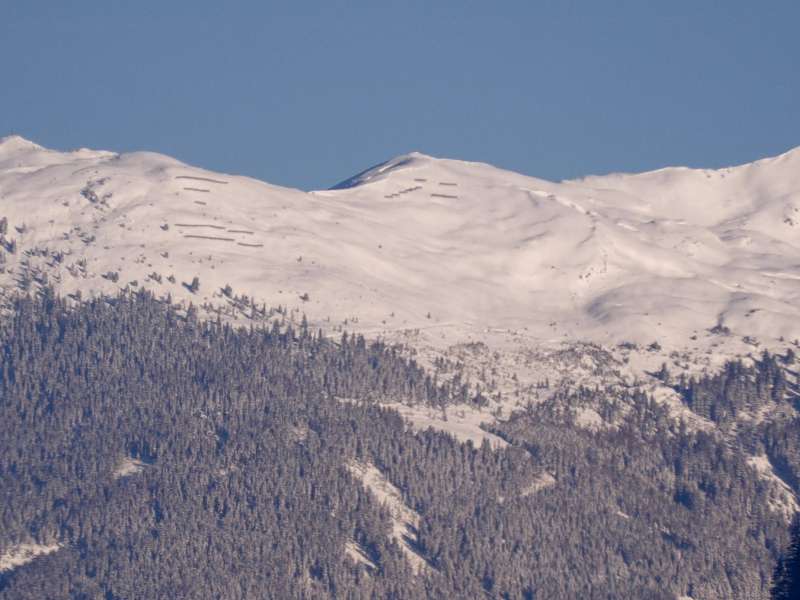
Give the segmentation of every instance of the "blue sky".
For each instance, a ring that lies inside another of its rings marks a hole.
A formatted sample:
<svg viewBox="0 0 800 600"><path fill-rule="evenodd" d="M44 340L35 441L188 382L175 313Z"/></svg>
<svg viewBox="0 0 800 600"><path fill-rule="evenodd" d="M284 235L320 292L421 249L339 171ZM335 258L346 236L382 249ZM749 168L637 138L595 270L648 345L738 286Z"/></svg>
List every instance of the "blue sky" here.
<svg viewBox="0 0 800 600"><path fill-rule="evenodd" d="M645 170L673 164L714 167L745 162L800 146L800 3L793 1L522 1L518 2L418 1L169 2L0 0L0 134L17 133L49 147L65 149L83 146L121 151L144 149L166 153L192 164L306 189L327 187L379 161L413 150L440 156L484 161L550 180L593 173Z"/></svg>

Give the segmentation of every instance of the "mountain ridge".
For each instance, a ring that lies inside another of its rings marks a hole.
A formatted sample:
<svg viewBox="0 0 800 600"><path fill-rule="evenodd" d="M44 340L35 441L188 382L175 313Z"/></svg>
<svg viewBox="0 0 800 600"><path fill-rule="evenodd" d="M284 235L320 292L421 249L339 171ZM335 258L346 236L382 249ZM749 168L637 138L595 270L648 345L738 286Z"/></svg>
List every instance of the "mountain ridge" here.
<svg viewBox="0 0 800 600"><path fill-rule="evenodd" d="M799 149L746 165L718 170L668 168L636 175L613 174L559 182L533 178L480 163L435 158L419 153L402 155L361 172L329 190L303 192L241 176L220 174L154 152L116 153L83 149L67 153L48 150L15 135L0 140L0 217L7 216L18 253L5 252L1 286L13 290L21 278L52 277L65 292L110 293L134 282L182 301L226 307L230 301L221 291L226 286L261 302L297 306L317 322L357 324L366 331L381 332L436 328L466 338L489 328L522 331L538 342L587 339L607 343L662 341L670 347L721 325L737 335L775 341L800 337L794 304L800 293L800 170L793 167ZM200 278L199 294L180 284ZM70 258L59 263L51 257L60 253Z"/></svg>
<svg viewBox="0 0 800 600"><path fill-rule="evenodd" d="M693 167L682 165L669 165L643 171L612 171L605 173L591 174L560 180L551 180L524 174L493 165L487 162L436 156L415 150L395 156L365 169L325 189L329 190L344 189L339 187L344 183L356 179L360 176L388 165L394 167L409 161L441 161L493 168L504 172L552 183L576 183L595 179L652 175L663 172L677 171L703 173L726 172L733 170L763 166L790 160L800 160L800 144L777 154L767 156L751 161L718 167ZM0 137L0 151L4 146L16 149L45 151L50 153L67 154L90 152L117 156L123 154L131 154L145 152L177 160L162 153L144 150L121 153L105 150L98 150L82 147L66 150L59 150L47 148L19 134L11 133ZM289 186L282 186L291 189L300 189Z"/></svg>

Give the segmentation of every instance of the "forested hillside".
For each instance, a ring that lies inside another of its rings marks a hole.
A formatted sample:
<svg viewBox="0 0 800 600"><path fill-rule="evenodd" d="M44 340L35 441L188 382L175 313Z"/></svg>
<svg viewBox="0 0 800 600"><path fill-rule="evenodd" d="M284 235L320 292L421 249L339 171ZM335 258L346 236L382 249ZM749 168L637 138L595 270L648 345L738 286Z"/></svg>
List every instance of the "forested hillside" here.
<svg viewBox="0 0 800 600"><path fill-rule="evenodd" d="M0 557L25 545L51 549L28 562L0 571L0 598L588 598L768 598L774 568L789 539L787 516L774 501L775 490L748 459L763 452L796 491L799 472L800 425L788 409L786 419L753 426L733 437L687 430L644 393L602 398L603 407L620 415L614 427L592 430L575 424L575 409L590 390L554 396L493 427L511 445L495 450L460 443L443 432L412 432L396 412L378 406L385 399L440 406L456 401L483 402L468 387L442 384L396 348L347 334L333 341L303 325L295 329L278 322L260 329L202 321L144 292L69 304L46 288L35 298L20 298L0 324ZM717 379L673 382L691 408L723 423L727 413L768 403L776 411L791 404L778 390L785 359L767 356L751 367L733 365ZM399 490L404 513L420 516L400 538L391 532L399 511L384 502L355 466Z"/></svg>

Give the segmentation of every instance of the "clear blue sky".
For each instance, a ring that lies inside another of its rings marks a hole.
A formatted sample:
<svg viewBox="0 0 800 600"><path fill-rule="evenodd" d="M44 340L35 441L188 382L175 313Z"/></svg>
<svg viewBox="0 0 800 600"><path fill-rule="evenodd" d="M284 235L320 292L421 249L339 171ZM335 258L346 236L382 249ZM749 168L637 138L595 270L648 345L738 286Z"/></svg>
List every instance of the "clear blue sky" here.
<svg viewBox="0 0 800 600"><path fill-rule="evenodd" d="M800 146L800 1L740 0L496 1L329 1L236 2L0 0L0 134L17 133L49 147L64 149L82 146L122 151L148 148L214 170L246 174L276 183L309 189L327 187L381 160L413 150L440 156L484 161L540 177L559 179L612 171L638 171L674 164L714 167L749 161Z"/></svg>

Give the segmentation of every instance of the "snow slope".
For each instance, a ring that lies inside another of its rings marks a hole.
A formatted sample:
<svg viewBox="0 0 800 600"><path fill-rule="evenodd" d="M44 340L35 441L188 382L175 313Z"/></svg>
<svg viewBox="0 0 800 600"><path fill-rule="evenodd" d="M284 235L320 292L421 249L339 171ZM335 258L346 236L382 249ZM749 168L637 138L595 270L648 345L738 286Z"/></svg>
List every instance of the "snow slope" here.
<svg viewBox="0 0 800 600"><path fill-rule="evenodd" d="M39 556L46 555L54 552L61 548L61 544L56 543L50 544L22 543L10 547L0 554L0 573L14 569L30 562Z"/></svg>
<svg viewBox="0 0 800 600"><path fill-rule="evenodd" d="M351 474L358 480L389 510L392 524L392 531L391 536L397 543L411 565L414 572L418 574L429 568L428 564L418 552L416 546L418 542L417 535L420 519L420 515L404 503L400 490L395 486L373 465L353 461L346 466ZM356 549L349 545L351 553Z"/></svg>
<svg viewBox="0 0 800 600"><path fill-rule="evenodd" d="M49 281L66 293L88 294L144 286L179 301L221 308L231 315L250 316L248 308L230 297L244 294L260 303L298 308L329 332L342 327L379 336L420 332L437 347L511 334L527 348L592 341L610 347L623 341L646 345L657 340L665 352L690 347L695 354L780 346L780 339L800 339L800 149L742 166L714 171L672 168L637 175L615 174L557 183L524 176L484 164L438 159L417 153L401 156L361 173L330 190L306 193L242 177L204 171L159 154L143 152L124 154L86 150L58 153L15 136L0 139L0 216L9 219L0 254L0 288L10 290ZM193 292L189 285L196 276L200 287Z"/></svg>

